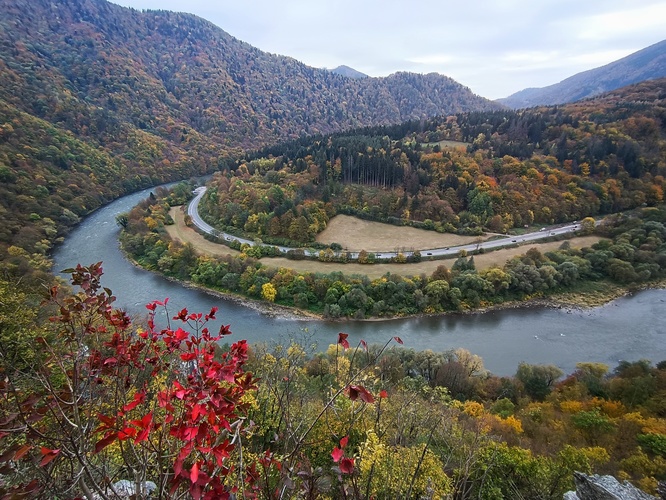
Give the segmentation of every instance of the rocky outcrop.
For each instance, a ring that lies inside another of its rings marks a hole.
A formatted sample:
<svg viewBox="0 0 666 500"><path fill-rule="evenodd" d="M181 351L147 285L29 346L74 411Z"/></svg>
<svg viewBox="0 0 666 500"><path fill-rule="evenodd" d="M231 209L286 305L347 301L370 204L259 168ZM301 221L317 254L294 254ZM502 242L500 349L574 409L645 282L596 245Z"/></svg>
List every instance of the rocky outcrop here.
<svg viewBox="0 0 666 500"><path fill-rule="evenodd" d="M621 483L615 478L611 476L588 475L578 472L574 472L574 480L577 490L565 493L563 500L658 500L658 498L643 492L632 485L628 482Z"/></svg>
<svg viewBox="0 0 666 500"><path fill-rule="evenodd" d="M132 499L136 500L153 498L152 495L157 489L157 485L151 481L147 481L140 483L138 492L137 490L137 483L127 480L119 480L112 485L105 493L104 497L97 494L92 495L94 500L100 500L103 498Z"/></svg>

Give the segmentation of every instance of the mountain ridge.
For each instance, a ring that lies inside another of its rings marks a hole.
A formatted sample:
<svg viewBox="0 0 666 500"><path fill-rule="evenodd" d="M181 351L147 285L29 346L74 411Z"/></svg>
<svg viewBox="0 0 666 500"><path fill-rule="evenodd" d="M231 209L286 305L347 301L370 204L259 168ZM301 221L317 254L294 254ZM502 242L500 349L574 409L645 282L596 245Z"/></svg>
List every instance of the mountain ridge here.
<svg viewBox="0 0 666 500"><path fill-rule="evenodd" d="M348 78L361 79L368 78L369 76L355 69L345 65L341 65L337 67L330 70L333 73L348 77Z"/></svg>
<svg viewBox="0 0 666 500"><path fill-rule="evenodd" d="M161 11L139 11L111 4L103 0L66 0L56 3L39 0L27 4L13 0L1 0L0 7L5 14L0 22L0 58L6 66L2 70L15 73L4 78L24 79L27 92L38 94L46 87L64 87L82 102L105 110L119 119L167 138L172 134L160 130L156 120L167 116L180 126L211 136L231 147L252 148L285 139L367 125L387 124L470 110L496 109L499 105L474 94L467 88L448 77L402 73L383 78L351 79L320 69L310 67L290 57L269 54L235 38L213 24L194 15ZM32 103L41 97L20 101L25 92L7 91L8 85L1 84L0 97L41 118L57 98L46 95L46 105L37 110Z"/></svg>
<svg viewBox="0 0 666 500"><path fill-rule="evenodd" d="M663 40L603 66L575 74L557 83L545 87L524 89L509 96L495 101L502 104L515 109L543 105L551 105L568 103L591 97L639 82L659 78L666 76L666 40Z"/></svg>

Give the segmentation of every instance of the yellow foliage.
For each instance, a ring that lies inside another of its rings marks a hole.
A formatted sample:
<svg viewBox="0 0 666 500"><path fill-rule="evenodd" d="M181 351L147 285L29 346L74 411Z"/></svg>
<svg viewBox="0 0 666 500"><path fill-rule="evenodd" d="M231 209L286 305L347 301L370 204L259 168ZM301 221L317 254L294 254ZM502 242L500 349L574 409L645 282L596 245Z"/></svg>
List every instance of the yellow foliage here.
<svg viewBox="0 0 666 500"><path fill-rule="evenodd" d="M568 401L563 401L559 403L560 409L565 413L571 414L575 414L583 410L583 403L580 401L576 401L566 400Z"/></svg>
<svg viewBox="0 0 666 500"><path fill-rule="evenodd" d="M478 418L482 416L485 412L484 406L477 402L473 401L468 401L464 403L463 409L464 413L465 413L473 417Z"/></svg>
<svg viewBox="0 0 666 500"><path fill-rule="evenodd" d="M606 463L610 460L610 456L607 450L602 447L597 446L593 447L589 447L581 448L581 450L584 454L592 466L595 467Z"/></svg>
<svg viewBox="0 0 666 500"><path fill-rule="evenodd" d="M302 346L297 344L293 343L287 348L287 354L289 358L297 360L302 360L306 358L306 354Z"/></svg>
<svg viewBox="0 0 666 500"><path fill-rule="evenodd" d="M590 406L598 408L603 413L612 418L618 418L626 413L626 408L621 402L617 401L607 400L595 397L590 402Z"/></svg>
<svg viewBox="0 0 666 500"><path fill-rule="evenodd" d="M263 299L270 302L274 302L277 295L277 291L271 282L262 284L261 294Z"/></svg>
<svg viewBox="0 0 666 500"><path fill-rule="evenodd" d="M506 426L512 430L517 434L521 434L523 431L521 420L516 419L512 414L505 419L503 421Z"/></svg>
<svg viewBox="0 0 666 500"><path fill-rule="evenodd" d="M653 417L649 417L644 419L642 423L642 430L644 433L661 434L666 435L666 420L662 419L658 419Z"/></svg>
<svg viewBox="0 0 666 500"><path fill-rule="evenodd" d="M250 409L258 410L260 406L257 397L256 391L248 391L243 394L241 401L242 403L247 404Z"/></svg>
<svg viewBox="0 0 666 500"><path fill-rule="evenodd" d="M651 458L638 447L635 453L627 458L620 461L620 474L617 475L628 479L631 478L636 480L648 477L660 477L666 474L666 460L659 456Z"/></svg>
<svg viewBox="0 0 666 500"><path fill-rule="evenodd" d="M632 412L626 414L622 416L622 420L633 423L641 427L645 426L646 424L646 419L638 412Z"/></svg>
<svg viewBox="0 0 666 500"><path fill-rule="evenodd" d="M11 245L7 250L10 256L15 256L13 257L20 256L27 256L28 252L24 249L20 247L15 246Z"/></svg>
<svg viewBox="0 0 666 500"><path fill-rule="evenodd" d="M156 230L159 225L158 221L154 219L155 218L149 216L144 218L144 221L149 229L152 230Z"/></svg>
<svg viewBox="0 0 666 500"><path fill-rule="evenodd" d="M398 446L388 446L382 443L374 432L370 431L361 452L359 467L361 474L361 484L370 484L370 496L380 498L405 498L411 486L411 498L418 498L445 499L452 491L451 479L444 473L444 466L434 453L429 450L424 450L422 445L410 448Z"/></svg>
<svg viewBox="0 0 666 500"><path fill-rule="evenodd" d="M656 478L652 477L645 477L640 479L636 482L636 486L641 490L649 494L653 495L657 493L657 487L659 482Z"/></svg>

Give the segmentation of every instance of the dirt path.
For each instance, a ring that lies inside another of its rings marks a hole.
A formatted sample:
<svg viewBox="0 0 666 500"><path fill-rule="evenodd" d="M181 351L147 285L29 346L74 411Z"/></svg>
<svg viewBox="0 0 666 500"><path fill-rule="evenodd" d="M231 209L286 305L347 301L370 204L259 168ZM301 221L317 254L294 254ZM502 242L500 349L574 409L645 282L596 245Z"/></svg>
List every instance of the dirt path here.
<svg viewBox="0 0 666 500"><path fill-rule="evenodd" d="M350 250L386 251L396 248L395 241L408 242L410 246L398 245L408 249L423 249L459 245L475 241L475 238L446 234L406 227L401 228L393 226L365 221L349 217L353 221L345 221L335 224L330 224L319 236L332 229L325 238L336 237L328 242L348 243ZM407 264L396 264L384 263L372 265L329 263L308 260L296 261L284 258L264 258L260 261L270 267L281 267L290 268L300 272L317 272L326 273L341 271L348 275L355 274L365 275L373 279L381 277L388 272L405 276L413 276L422 274L431 275L439 265L452 266L454 259L438 260ZM165 228L171 238L190 243L201 253L215 256L228 255L238 256L239 252L221 244L217 244L207 240L193 229L185 226L183 207L173 207L169 213L176 223ZM521 246L499 250L473 256L476 266L479 270L501 265L515 256L524 254L528 249L536 247L543 253L557 249L562 245L560 241ZM572 247L579 248L590 246L601 239L595 235L568 239ZM374 243L373 236L377 237L382 243ZM390 242L394 243L393 247L386 248ZM359 245L368 245L357 248L351 248ZM356 221L363 223L357 226ZM329 241L318 238L318 241ZM345 229L344 222L349 225ZM374 226L389 226L384 228ZM431 246L419 246L423 244Z"/></svg>

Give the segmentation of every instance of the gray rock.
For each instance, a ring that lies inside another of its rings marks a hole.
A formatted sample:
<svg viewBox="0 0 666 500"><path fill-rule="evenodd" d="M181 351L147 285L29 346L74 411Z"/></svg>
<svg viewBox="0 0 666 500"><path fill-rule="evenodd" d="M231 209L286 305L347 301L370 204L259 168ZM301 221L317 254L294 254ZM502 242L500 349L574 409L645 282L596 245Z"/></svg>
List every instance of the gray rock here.
<svg viewBox="0 0 666 500"><path fill-rule="evenodd" d="M659 500L653 496L645 493L626 481L622 483L612 476L587 475L579 472L574 472L574 480L576 487L576 492L566 492L562 500Z"/></svg>
<svg viewBox="0 0 666 500"><path fill-rule="evenodd" d="M136 483L128 480L119 480L112 485L105 493L112 498L127 499L149 499L153 493L157 490L157 485L151 481L147 481L143 483L141 494L137 494L136 487ZM98 495L94 495L95 500L102 498Z"/></svg>

